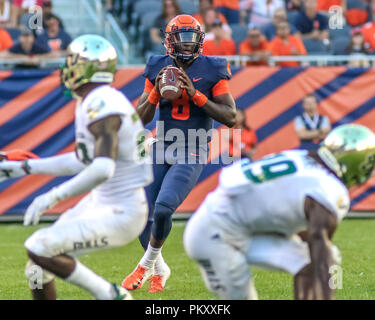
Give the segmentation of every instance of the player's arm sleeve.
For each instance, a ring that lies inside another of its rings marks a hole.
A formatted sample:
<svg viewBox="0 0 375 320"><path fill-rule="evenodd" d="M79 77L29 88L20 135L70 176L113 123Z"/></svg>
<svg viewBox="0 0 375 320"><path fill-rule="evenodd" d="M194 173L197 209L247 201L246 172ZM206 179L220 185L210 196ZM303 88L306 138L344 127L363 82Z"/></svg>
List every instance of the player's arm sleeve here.
<svg viewBox="0 0 375 320"><path fill-rule="evenodd" d="M218 60L214 60L214 64L213 66L217 71L217 75L218 81L214 86L211 91L213 96L214 97L225 94L229 94L231 93L229 87L228 81L232 76L231 70L230 69L230 65L227 61L226 59L218 58L216 59Z"/></svg>
<svg viewBox="0 0 375 320"><path fill-rule="evenodd" d="M27 161L28 168L31 174L39 174L61 176L71 176L77 174L85 168L85 165L78 160L74 152L68 153L52 157L41 159L32 159Z"/></svg>
<svg viewBox="0 0 375 320"><path fill-rule="evenodd" d="M116 166L114 160L110 158L104 157L98 157L93 160L93 162L77 175L73 178L62 184L55 189L57 199L61 201L71 197L83 194L89 192L97 186L109 179L114 175Z"/></svg>
<svg viewBox="0 0 375 320"><path fill-rule="evenodd" d="M144 91L145 93L149 93L153 90L154 86L151 81L147 78L146 78L145 82Z"/></svg>
<svg viewBox="0 0 375 320"><path fill-rule="evenodd" d="M229 94L231 93L229 87L228 80L224 79L221 79L212 89L212 93L213 97L214 97L225 94Z"/></svg>

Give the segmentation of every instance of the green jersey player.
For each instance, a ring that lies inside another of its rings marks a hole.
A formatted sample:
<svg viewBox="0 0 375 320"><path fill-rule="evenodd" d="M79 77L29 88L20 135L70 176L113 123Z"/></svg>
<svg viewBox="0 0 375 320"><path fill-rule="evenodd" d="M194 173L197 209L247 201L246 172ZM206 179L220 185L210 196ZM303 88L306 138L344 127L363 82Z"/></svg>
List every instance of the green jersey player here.
<svg viewBox="0 0 375 320"><path fill-rule="evenodd" d="M184 236L184 245L189 256L198 262L207 287L222 299L255 299L257 295L248 265L254 265L268 269L285 271L294 275L295 299L332 299L334 289L330 285L330 268L339 262L339 251L332 243L332 237L339 223L348 212L350 204L348 188L364 183L371 175L375 162L375 134L367 128L359 125L343 125L333 130L326 138L317 151L292 150L271 155L253 163L245 159L225 168L221 172L217 189L208 195L201 206L188 223Z"/></svg>
<svg viewBox="0 0 375 320"><path fill-rule="evenodd" d="M58 276L67 282L85 289L97 299L103 300L118 299L130 299L132 295L123 288L110 283L83 265L77 258L90 252L125 245L138 237L146 224L148 209L143 187L153 181L152 169L144 147L144 127L130 102L121 92L110 86L116 70L117 54L113 46L105 39L96 35L83 35L72 42L68 49L68 55L62 73L62 82L73 94L77 101L75 122L76 140L76 151L55 157L25 161L4 161L0 163L0 169L4 178L11 177L19 177L29 174L45 174L61 176L76 176L35 199L27 210L24 219L24 225L36 225L44 212L63 200L75 196L88 193L77 205L63 214L53 225L38 230L26 240L25 245L29 259L26 269L26 275L32 281L38 280L38 285L31 288L34 299L56 299L54 277Z"/></svg>

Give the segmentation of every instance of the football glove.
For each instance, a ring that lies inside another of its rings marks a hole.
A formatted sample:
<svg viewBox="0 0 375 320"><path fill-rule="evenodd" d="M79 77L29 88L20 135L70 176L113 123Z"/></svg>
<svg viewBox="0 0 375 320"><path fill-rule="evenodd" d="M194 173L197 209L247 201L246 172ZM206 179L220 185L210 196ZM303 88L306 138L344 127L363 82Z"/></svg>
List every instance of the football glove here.
<svg viewBox="0 0 375 320"><path fill-rule="evenodd" d="M17 149L16 150L6 151L0 151L0 161L6 160L11 161L22 161L32 159L38 159L39 157L33 153L28 151Z"/></svg>
<svg viewBox="0 0 375 320"><path fill-rule="evenodd" d="M46 193L34 199L34 200L28 208L24 216L24 226L35 225L39 223L40 218L46 210L53 208L56 204L60 201L57 196L56 188L53 189Z"/></svg>

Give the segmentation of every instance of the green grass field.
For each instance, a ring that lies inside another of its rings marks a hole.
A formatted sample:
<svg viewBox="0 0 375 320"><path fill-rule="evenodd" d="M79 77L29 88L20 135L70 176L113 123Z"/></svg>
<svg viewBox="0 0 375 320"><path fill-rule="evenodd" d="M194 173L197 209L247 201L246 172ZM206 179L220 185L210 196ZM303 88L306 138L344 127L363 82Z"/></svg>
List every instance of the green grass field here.
<svg viewBox="0 0 375 320"><path fill-rule="evenodd" d="M343 221L334 239L336 244L341 250L343 258L343 289L337 291L337 299L375 299L375 219L352 219ZM214 298L205 288L196 265L186 255L183 249L182 238L185 223L179 222L175 224L163 250L163 254L172 271L171 276L163 293L149 294L147 286L133 293L134 299L147 300L174 300L187 299L192 300L199 299L206 300ZM24 268L26 261L26 256L23 244L26 238L38 228L26 228L18 224L2 224L0 228L0 300L22 300L31 298L28 288L28 283L24 276ZM82 257L81 261L96 272L112 282L120 283L125 275L132 271L142 254L142 250L137 240L125 247L99 252ZM267 272L254 268L253 274L260 299L292 299L292 278L289 274ZM62 300L93 299L86 292L57 279L58 298ZM47 225L39 225L39 228Z"/></svg>

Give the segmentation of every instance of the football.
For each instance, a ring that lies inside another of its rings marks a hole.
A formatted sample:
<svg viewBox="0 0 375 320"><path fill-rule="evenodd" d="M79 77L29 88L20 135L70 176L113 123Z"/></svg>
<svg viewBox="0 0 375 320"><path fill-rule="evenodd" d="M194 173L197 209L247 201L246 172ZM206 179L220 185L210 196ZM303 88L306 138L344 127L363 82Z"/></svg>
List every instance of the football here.
<svg viewBox="0 0 375 320"><path fill-rule="evenodd" d="M180 79L179 78L179 69L175 67L169 67L169 68L165 70L159 83L159 88L161 96L166 99L172 101L177 99L181 96L182 92L182 90L180 87L182 83Z"/></svg>

